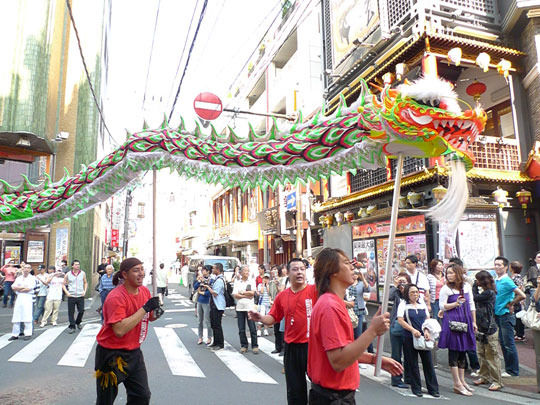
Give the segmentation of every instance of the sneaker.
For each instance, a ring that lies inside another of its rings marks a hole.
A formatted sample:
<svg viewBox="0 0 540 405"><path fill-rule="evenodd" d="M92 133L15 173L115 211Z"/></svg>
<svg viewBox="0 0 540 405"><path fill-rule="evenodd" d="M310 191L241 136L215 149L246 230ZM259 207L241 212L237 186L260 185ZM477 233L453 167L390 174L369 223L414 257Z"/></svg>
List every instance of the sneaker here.
<svg viewBox="0 0 540 405"><path fill-rule="evenodd" d="M224 349L224 346L214 346L211 350L215 352L216 351L218 351Z"/></svg>
<svg viewBox="0 0 540 405"><path fill-rule="evenodd" d="M241 347L240 351L243 355L244 354L249 350L245 347Z"/></svg>
<svg viewBox="0 0 540 405"><path fill-rule="evenodd" d="M82 330L82 326L79 324L76 325L79 330Z"/></svg>
<svg viewBox="0 0 540 405"><path fill-rule="evenodd" d="M479 376L478 372L480 371L478 370L472 370L470 374L471 377L474 378L478 378Z"/></svg>
<svg viewBox="0 0 540 405"><path fill-rule="evenodd" d="M29 336L25 336L24 335L23 340L27 341L31 339L33 337Z"/></svg>
<svg viewBox="0 0 540 405"><path fill-rule="evenodd" d="M264 329L264 336L268 336L269 334L268 329Z"/></svg>
<svg viewBox="0 0 540 405"><path fill-rule="evenodd" d="M257 337L261 337L261 331L259 330L257 330Z"/></svg>
<svg viewBox="0 0 540 405"><path fill-rule="evenodd" d="M256 347L252 349L253 354L257 354L259 353L259 349L260 348Z"/></svg>
<svg viewBox="0 0 540 405"><path fill-rule="evenodd" d="M277 354L281 352L281 351L276 349L272 351L271 350L271 354Z"/></svg>
<svg viewBox="0 0 540 405"><path fill-rule="evenodd" d="M47 324L42 322L40 325L41 328L45 327L46 325Z"/></svg>
<svg viewBox="0 0 540 405"><path fill-rule="evenodd" d="M501 377L508 378L508 377L512 377L512 375L511 375L505 371L504 370L501 374Z"/></svg>
<svg viewBox="0 0 540 405"><path fill-rule="evenodd" d="M58 323L54 322L53 321L52 326L57 326L57 324Z"/></svg>
<svg viewBox="0 0 540 405"><path fill-rule="evenodd" d="M8 341L11 341L18 340L18 336L12 336L8 338Z"/></svg>
<svg viewBox="0 0 540 405"><path fill-rule="evenodd" d="M69 328L68 331L69 334L72 334L76 332L75 328Z"/></svg>

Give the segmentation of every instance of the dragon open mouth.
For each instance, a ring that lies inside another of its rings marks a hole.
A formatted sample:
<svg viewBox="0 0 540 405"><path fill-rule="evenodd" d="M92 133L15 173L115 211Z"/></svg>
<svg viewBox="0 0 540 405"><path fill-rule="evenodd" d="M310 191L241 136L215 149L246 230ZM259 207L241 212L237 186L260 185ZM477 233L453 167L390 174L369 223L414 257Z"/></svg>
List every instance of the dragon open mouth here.
<svg viewBox="0 0 540 405"><path fill-rule="evenodd" d="M435 115L421 114L417 111L409 108L402 111L402 117L413 125L431 129L436 132L438 136L444 139L450 146L463 152L467 152L468 146L475 141L480 132L483 127L481 118L477 115L475 111L468 110L462 115L449 117L448 115L442 116L434 111Z"/></svg>

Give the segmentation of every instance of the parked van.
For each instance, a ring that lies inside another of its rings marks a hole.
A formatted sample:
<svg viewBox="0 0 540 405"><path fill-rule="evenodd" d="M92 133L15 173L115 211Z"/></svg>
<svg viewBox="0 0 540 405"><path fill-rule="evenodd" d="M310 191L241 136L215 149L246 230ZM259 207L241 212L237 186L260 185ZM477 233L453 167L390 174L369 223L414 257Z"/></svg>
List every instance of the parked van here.
<svg viewBox="0 0 540 405"><path fill-rule="evenodd" d="M189 272L188 276L189 290L191 296L193 283L196 278L196 274L198 266L210 265L212 266L220 262L223 266L224 271L224 275L227 281L231 281L235 267L241 265L240 260L235 257L223 256L201 255L191 256L188 261Z"/></svg>

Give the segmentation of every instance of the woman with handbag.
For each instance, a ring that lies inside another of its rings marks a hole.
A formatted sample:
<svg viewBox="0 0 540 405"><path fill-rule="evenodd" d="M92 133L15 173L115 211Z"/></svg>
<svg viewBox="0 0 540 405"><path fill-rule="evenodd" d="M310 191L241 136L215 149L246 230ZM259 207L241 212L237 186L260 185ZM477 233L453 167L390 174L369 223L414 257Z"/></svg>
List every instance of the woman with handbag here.
<svg viewBox="0 0 540 405"><path fill-rule="evenodd" d="M491 383L489 391L498 391L502 389L503 385L501 375L501 367L498 355L498 349L499 345L498 341L497 326L495 319L494 308L496 296L496 292L495 281L489 272L482 270L475 275L476 280L472 288L476 310L478 330L476 335L478 356L480 361L480 368L478 372L479 378L473 381L474 385L478 385Z"/></svg>
<svg viewBox="0 0 540 405"><path fill-rule="evenodd" d="M441 288L439 299L440 308L443 313L442 329L438 347L448 349L449 364L453 379L454 387L454 392L466 396L471 396L474 391L466 382L464 375L466 364L466 351L476 350L475 334L477 330L476 319L476 311L471 287L464 279L464 269L460 265L452 264L447 268L446 275L447 284Z"/></svg>
<svg viewBox="0 0 540 405"><path fill-rule="evenodd" d="M434 347L429 331L421 328L425 320L430 318L429 312L425 303L419 301L420 293L418 287L414 284L408 284L404 289L403 294L404 298L399 305L397 312L397 318L399 323L403 329L403 348L405 364L405 372L411 387L412 393L419 397L423 396L421 388L421 382L418 364L418 355L421 359L428 393L434 397L440 397L438 384L429 347Z"/></svg>
<svg viewBox="0 0 540 405"><path fill-rule="evenodd" d="M537 386L537 390L540 394L540 325L536 328L534 324L531 324L531 329L533 336L534 346L536 357L536 372ZM540 288L537 287L534 294L532 296L532 300L531 305L534 305L536 312L537 319L536 326L540 323ZM540 275L536 279L536 284L539 285L540 281Z"/></svg>

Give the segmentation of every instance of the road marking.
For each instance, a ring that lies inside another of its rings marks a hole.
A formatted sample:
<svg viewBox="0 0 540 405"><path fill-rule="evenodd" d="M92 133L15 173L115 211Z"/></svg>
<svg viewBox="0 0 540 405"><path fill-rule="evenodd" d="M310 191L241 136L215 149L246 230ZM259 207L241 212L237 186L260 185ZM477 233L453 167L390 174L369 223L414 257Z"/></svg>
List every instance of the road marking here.
<svg viewBox="0 0 540 405"><path fill-rule="evenodd" d="M194 308L184 308L182 309L165 309L166 313L186 312L193 312L194 314Z"/></svg>
<svg viewBox="0 0 540 405"><path fill-rule="evenodd" d="M170 369L173 375L205 378L206 377L189 353L185 346L173 329L162 327L154 327L154 329Z"/></svg>
<svg viewBox="0 0 540 405"><path fill-rule="evenodd" d="M281 364L283 364L283 357L280 357L278 353L271 353L275 348L275 347L274 343L265 338L259 337L258 336L257 340L259 347L260 350L277 361Z"/></svg>
<svg viewBox="0 0 540 405"><path fill-rule="evenodd" d="M188 324L180 323L174 323L172 324L168 324L164 326L167 328L180 328L188 326L186 325Z"/></svg>
<svg viewBox="0 0 540 405"><path fill-rule="evenodd" d="M373 365L366 364L366 369L360 369L360 373L362 377L364 377L388 387L388 388L401 395L407 397L412 397L417 398L416 395L411 392L410 389L403 389L391 386L391 377L389 373L385 370L381 370L381 376L374 376L375 369ZM451 399L442 395L439 399L432 396L425 392L423 398L430 399L449 400Z"/></svg>
<svg viewBox="0 0 540 405"><path fill-rule="evenodd" d="M32 341L26 346L10 358L8 361L15 362L21 362L30 363L34 361L66 328L66 326L58 326L47 330L40 335Z"/></svg>
<svg viewBox="0 0 540 405"><path fill-rule="evenodd" d="M226 340L224 343L224 349L214 352L215 354L224 364L231 371L243 382L251 382L269 384L277 384L276 381L253 363L246 358L246 356L235 350ZM198 336L198 329L192 328L193 332Z"/></svg>
<svg viewBox="0 0 540 405"><path fill-rule="evenodd" d="M191 307L194 311L194 306L193 302L186 300L181 300L176 302L175 301L174 305L177 306Z"/></svg>
<svg viewBox="0 0 540 405"><path fill-rule="evenodd" d="M84 367L94 345L96 336L101 328L100 324L95 323L85 325L74 341L57 364L61 366Z"/></svg>
<svg viewBox="0 0 540 405"><path fill-rule="evenodd" d="M5 334L0 337L0 349L1 349L11 343L8 339L12 336L11 333L7 333L9 334Z"/></svg>

